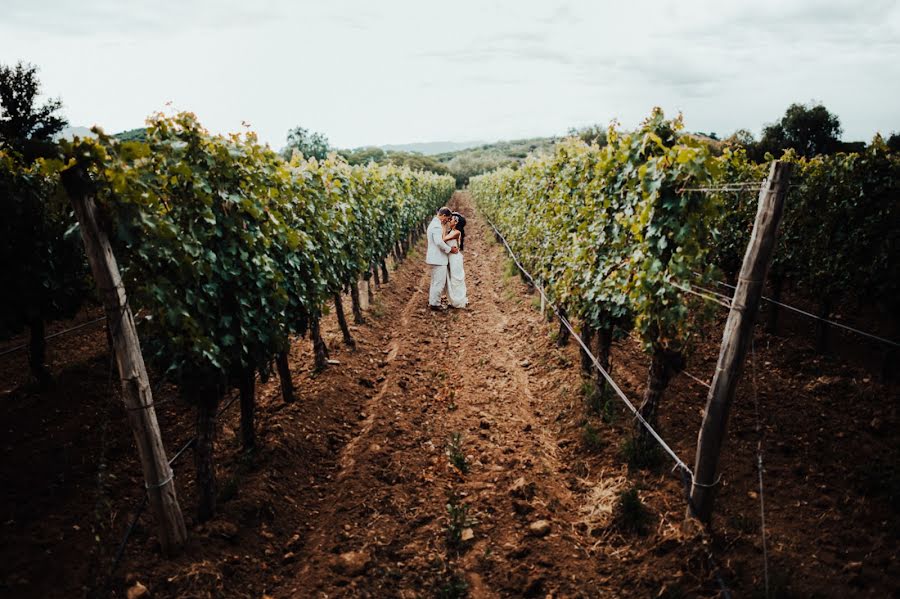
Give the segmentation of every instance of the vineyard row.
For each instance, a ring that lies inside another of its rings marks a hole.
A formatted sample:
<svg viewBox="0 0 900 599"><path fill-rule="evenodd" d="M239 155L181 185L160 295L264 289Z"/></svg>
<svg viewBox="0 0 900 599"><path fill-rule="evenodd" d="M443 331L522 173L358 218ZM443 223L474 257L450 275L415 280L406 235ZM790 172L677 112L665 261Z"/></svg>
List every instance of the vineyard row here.
<svg viewBox="0 0 900 599"><path fill-rule="evenodd" d="M15 155L0 152L0 194L9 199L12 218L4 219L3 269L2 282L12 305L4 311L0 331L7 334L31 326L31 364L39 378L43 373L43 322L74 311L90 294L84 248L91 258L109 242L122 282L112 273L110 288L104 289L94 260L91 264L115 340L129 324L131 305L139 307L140 353L197 408L197 440L194 447L199 495L198 520L207 520L215 513L216 491L214 456L215 417L221 400L228 389L240 389L243 445L254 448L254 381L278 368L286 401L293 400L287 356L292 337L310 335L314 342L317 367L325 366L328 352L319 332L320 317L333 305L348 345L354 343L342 310L341 294L350 293L355 321L362 322L358 281L388 275L385 259L404 255L428 218L449 199L455 186L453 178L391 166L351 166L335 154L321 161L296 155L288 162L249 134L210 135L190 113L170 117L158 115L149 119L146 141L118 141L105 136L61 144L60 157L26 165ZM126 298L119 313L110 314L109 293ZM174 489L163 473L146 484ZM97 231L87 231L86 223L96 220ZM150 412L153 404L137 409Z"/></svg>
<svg viewBox="0 0 900 599"><path fill-rule="evenodd" d="M470 190L478 206L497 227L524 264L568 318L580 323L582 338L597 349L594 353L607 371L612 340L629 335L637 337L650 357L648 379L641 407L642 417L655 427L660 401L671 378L684 369L693 343L712 314L713 303L693 292L725 277L735 281L750 237L757 205L755 199L768 165L751 162L742 150L728 150L716 157L705 143L682 133L681 118L669 120L657 109L636 131L626 133L610 127L604 148L573 139L560 143L551 154L532 156L519 169L503 169L471 179ZM886 321L897 324L900 272L897 222L900 215L900 158L876 138L865 153L799 158L788 151L782 159L793 171L770 275L775 300L789 283L797 293L819 301L824 316L839 302L854 302L877 309ZM638 426L633 453L639 456L652 450L645 428ZM605 380L596 381L605 390Z"/></svg>

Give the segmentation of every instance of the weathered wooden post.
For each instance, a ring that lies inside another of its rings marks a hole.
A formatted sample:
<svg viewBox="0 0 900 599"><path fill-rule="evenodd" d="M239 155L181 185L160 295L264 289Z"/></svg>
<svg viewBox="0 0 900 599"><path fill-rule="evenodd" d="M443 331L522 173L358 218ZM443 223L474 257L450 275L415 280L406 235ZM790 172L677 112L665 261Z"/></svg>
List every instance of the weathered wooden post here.
<svg viewBox="0 0 900 599"><path fill-rule="evenodd" d="M364 278L360 280L360 285L364 285L365 294L361 289L359 298L360 300L360 306L361 310L366 311L370 308L373 296L371 288L371 278Z"/></svg>
<svg viewBox="0 0 900 599"><path fill-rule="evenodd" d="M539 291L540 297L540 313L542 322L545 318L546 306L546 299L544 293L541 291ZM540 285L541 289L543 289L543 283L541 280Z"/></svg>
<svg viewBox="0 0 900 599"><path fill-rule="evenodd" d="M128 421L136 442L151 510L157 522L159 539L163 552L168 555L176 553L186 540L186 529L176 493L174 478L163 444L153 405L153 399L134 321L117 264L107 235L99 228L96 204L88 192L89 186L85 174L77 166L64 173L63 182L70 196L80 227L92 273L103 303L111 334Z"/></svg>
<svg viewBox="0 0 900 599"><path fill-rule="evenodd" d="M766 275L772 258L790 174L790 163L773 161L768 178L760 190L758 208L752 234L745 255L725 328L716 370L709 392L704 417L698 437L694 474L690 497L697 518L706 525L710 522L713 508L716 476L721 447L725 437L729 412L741 373L744 359L751 343L755 321Z"/></svg>
<svg viewBox="0 0 900 599"><path fill-rule="evenodd" d="M358 278L354 277L354 279L349 286L349 296L350 294L352 312L355 324L365 324L365 320L362 313L362 305Z"/></svg>

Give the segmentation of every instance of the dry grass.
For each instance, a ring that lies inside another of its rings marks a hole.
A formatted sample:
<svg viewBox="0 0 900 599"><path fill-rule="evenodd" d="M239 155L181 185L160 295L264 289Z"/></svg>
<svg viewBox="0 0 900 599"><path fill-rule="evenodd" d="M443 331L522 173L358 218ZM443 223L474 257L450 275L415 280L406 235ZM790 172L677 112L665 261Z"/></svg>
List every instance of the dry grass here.
<svg viewBox="0 0 900 599"><path fill-rule="evenodd" d="M611 473L605 476L602 471L598 481L594 482L584 479L579 480L588 490L586 494L586 502L579 510L581 517L579 521L586 526L589 535L595 530L607 529L613 521L615 507L621 493L629 485L625 470L620 474Z"/></svg>

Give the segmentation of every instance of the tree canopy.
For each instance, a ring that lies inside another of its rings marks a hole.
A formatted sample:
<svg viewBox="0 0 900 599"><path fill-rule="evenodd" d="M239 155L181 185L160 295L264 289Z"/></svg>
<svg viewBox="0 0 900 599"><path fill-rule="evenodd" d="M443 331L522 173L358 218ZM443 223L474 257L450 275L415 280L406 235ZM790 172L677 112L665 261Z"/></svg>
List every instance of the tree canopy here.
<svg viewBox="0 0 900 599"><path fill-rule="evenodd" d="M895 132L890 135L886 142L889 149L894 152L900 152L900 133Z"/></svg>
<svg viewBox="0 0 900 599"><path fill-rule="evenodd" d="M806 105L795 103L789 106L781 120L764 128L758 149L762 153L769 152L779 157L785 149L793 149L798 155L806 157L833 153L841 149L840 139L842 128L838 117L821 104Z"/></svg>
<svg viewBox="0 0 900 599"><path fill-rule="evenodd" d="M12 150L29 160L39 156L47 156L49 143L67 124L67 119L56 113L63 107L60 99L49 99L42 105L38 105L37 100L40 93L40 82L37 76L37 66L20 62L13 67L0 64L0 149Z"/></svg>
<svg viewBox="0 0 900 599"><path fill-rule="evenodd" d="M394 151L386 151L381 148L372 146L359 148L352 150L343 150L339 152L351 165L365 165L371 162L382 164L390 164L400 167L406 167L418 171L427 171L439 174L451 174L447 166L431 156L427 156L416 152Z"/></svg>
<svg viewBox="0 0 900 599"><path fill-rule="evenodd" d="M302 127L298 126L289 131L287 137L287 145L282 152L286 160L289 159L295 150L301 153L304 157L309 158L313 157L319 160L324 160L331 149L328 138L323 134L318 132L314 132Z"/></svg>

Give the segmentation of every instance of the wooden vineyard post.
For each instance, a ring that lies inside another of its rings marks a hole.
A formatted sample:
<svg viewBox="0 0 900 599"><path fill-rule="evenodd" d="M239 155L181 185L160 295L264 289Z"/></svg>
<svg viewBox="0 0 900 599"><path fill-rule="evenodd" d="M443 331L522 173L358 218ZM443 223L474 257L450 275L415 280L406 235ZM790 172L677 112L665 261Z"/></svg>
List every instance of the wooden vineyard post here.
<svg viewBox="0 0 900 599"><path fill-rule="evenodd" d="M360 290L360 306L361 310L366 311L369 309L370 305L371 290L370 288L371 282L371 278L365 278L360 281L360 284L365 286L365 294Z"/></svg>
<svg viewBox="0 0 900 599"><path fill-rule="evenodd" d="M763 287L774 249L790 174L790 163L773 161L768 178L760 190L758 208L752 233L745 255L723 335L716 371L710 387L704 416L698 437L693 483L690 494L690 503L697 518L705 524L709 524L712 515L717 469L721 448L725 437L729 412L741 373L744 359L750 346Z"/></svg>
<svg viewBox="0 0 900 599"><path fill-rule="evenodd" d="M127 416L137 446L151 510L156 520L161 548L166 555L174 555L186 541L186 529L176 493L173 475L163 444L155 413L148 375L143 360L133 316L127 300L121 277L108 237L99 227L96 204L88 194L84 175L74 168L65 173L63 181L70 196L83 238L87 257L104 307L112 338Z"/></svg>
<svg viewBox="0 0 900 599"><path fill-rule="evenodd" d="M545 318L546 308L546 299L543 293L539 291L540 297L540 313L542 322Z"/></svg>

